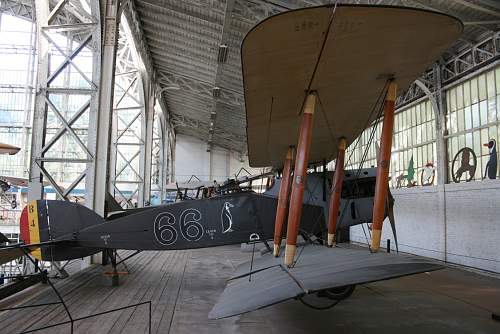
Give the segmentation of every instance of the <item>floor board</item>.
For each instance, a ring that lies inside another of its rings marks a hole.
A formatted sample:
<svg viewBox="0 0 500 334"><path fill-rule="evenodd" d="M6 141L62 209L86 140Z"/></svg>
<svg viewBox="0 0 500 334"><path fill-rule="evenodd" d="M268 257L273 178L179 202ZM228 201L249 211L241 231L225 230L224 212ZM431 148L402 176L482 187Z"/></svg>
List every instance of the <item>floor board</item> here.
<svg viewBox="0 0 500 334"><path fill-rule="evenodd" d="M130 274L120 277L120 287L111 287L110 278L102 274L110 268L96 265L72 274L70 278L53 280L74 318L146 301L151 301L152 311L152 333L195 334L212 333L218 334L231 333L307 333L328 331L340 333L461 333L500 333L500 323L491 319L491 312L500 313L500 279L454 268L359 286L351 297L328 311L316 311L308 308L296 301L290 301L240 316L219 320L208 320L207 315L225 286L225 282L237 265L250 259L251 253L241 252L239 247L229 246L209 249L162 252L143 252L127 261ZM148 333L148 306L143 305L75 323L75 333ZM67 315L62 305L4 312L0 314L0 333L16 333L67 320ZM0 308L12 305L35 304L58 300L49 286L40 285L1 303ZM70 333L69 324L38 333Z"/></svg>

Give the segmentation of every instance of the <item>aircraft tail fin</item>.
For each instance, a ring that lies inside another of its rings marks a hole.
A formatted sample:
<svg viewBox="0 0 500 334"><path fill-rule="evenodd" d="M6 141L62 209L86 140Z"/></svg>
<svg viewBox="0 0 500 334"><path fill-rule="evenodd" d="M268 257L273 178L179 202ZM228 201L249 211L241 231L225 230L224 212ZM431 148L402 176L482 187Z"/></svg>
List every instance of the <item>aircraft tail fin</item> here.
<svg viewBox="0 0 500 334"><path fill-rule="evenodd" d="M29 248L31 254L36 258L40 260L56 261L82 257L97 253L99 249L92 249L81 247L74 242L74 237L81 229L104 222L104 219L91 210L79 204L64 201L36 200L30 202L23 210L21 215L20 224L21 239L27 246L34 245L39 245L39 247Z"/></svg>
<svg viewBox="0 0 500 334"><path fill-rule="evenodd" d="M106 192L105 202L106 204L106 213L109 213L107 214L114 212L124 211L124 209L122 207L109 192Z"/></svg>

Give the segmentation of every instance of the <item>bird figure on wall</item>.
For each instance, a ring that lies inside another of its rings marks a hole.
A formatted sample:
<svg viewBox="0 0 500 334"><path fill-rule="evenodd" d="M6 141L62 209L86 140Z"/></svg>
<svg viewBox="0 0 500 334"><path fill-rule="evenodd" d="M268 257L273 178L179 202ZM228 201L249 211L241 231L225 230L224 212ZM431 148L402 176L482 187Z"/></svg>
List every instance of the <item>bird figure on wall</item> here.
<svg viewBox="0 0 500 334"><path fill-rule="evenodd" d="M488 143L482 145L489 148L489 159L486 165L485 169L485 173L483 178L485 178L488 176L489 179L496 179L497 171L497 159L496 140L494 139L490 139Z"/></svg>

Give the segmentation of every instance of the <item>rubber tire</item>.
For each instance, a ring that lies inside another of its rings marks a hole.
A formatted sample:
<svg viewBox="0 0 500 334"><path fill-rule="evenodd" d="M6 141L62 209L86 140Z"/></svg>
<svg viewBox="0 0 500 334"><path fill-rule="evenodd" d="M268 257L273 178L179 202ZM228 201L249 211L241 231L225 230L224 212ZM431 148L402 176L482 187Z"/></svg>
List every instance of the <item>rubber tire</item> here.
<svg viewBox="0 0 500 334"><path fill-rule="evenodd" d="M328 298L334 300L342 300L346 299L351 296L355 289L356 285L348 285L348 286L336 288L331 289L323 291L324 295Z"/></svg>

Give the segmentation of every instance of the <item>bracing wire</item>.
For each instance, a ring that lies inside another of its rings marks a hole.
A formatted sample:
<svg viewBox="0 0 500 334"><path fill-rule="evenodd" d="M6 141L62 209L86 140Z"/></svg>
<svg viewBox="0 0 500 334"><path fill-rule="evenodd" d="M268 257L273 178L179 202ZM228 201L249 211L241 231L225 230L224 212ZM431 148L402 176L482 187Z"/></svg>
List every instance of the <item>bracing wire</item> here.
<svg viewBox="0 0 500 334"><path fill-rule="evenodd" d="M324 51L330 32L334 19L337 7L337 1L335 1L329 20L326 30L324 34L324 38L319 52L316 60L315 65L308 84L298 115L300 115L303 111L304 106L308 95L311 91L311 87L317 72L318 67Z"/></svg>
<svg viewBox="0 0 500 334"><path fill-rule="evenodd" d="M368 143L363 153L362 158L358 167L355 175L353 180L358 194L359 196L359 187L358 183L360 174L367 157L369 148L371 145L378 126L380 125L377 123L372 127L369 138ZM382 115L384 103L380 103L381 97L383 97L382 101L385 99L390 81L387 81L380 93L378 98L371 113L367 120L365 128L369 123L373 112L379 108L375 119L379 119ZM339 222L342 222L348 207L351 200L352 199L348 199L342 210L340 217ZM350 160L355 149L359 142L361 136L358 136L355 146L352 151L349 157L347 164L349 164ZM366 243L369 244L369 242Z"/></svg>

